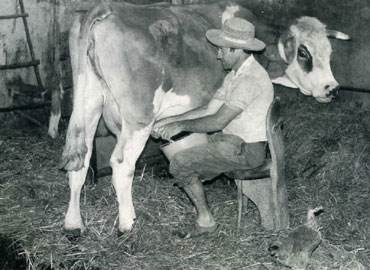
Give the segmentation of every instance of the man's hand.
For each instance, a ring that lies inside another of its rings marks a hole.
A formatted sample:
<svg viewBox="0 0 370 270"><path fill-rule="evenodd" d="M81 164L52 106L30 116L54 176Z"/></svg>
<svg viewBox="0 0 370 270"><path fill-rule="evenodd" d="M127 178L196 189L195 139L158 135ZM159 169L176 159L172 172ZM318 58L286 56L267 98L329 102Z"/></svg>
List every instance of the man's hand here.
<svg viewBox="0 0 370 270"><path fill-rule="evenodd" d="M151 135L152 136L157 139L161 137L160 132L159 134L159 129L168 124L177 121L174 118L176 117L167 117L162 119L161 119L155 122L152 128Z"/></svg>
<svg viewBox="0 0 370 270"><path fill-rule="evenodd" d="M172 137L177 134L178 134L183 131L183 127L180 120L180 122L174 122L167 124L162 125L160 122L158 125L154 124L151 135L156 138L161 137L162 139L170 141L171 137Z"/></svg>
<svg viewBox="0 0 370 270"><path fill-rule="evenodd" d="M176 121L176 117L172 116L170 117L163 118L155 122L153 126L153 129L158 129L170 123L178 121L177 119Z"/></svg>

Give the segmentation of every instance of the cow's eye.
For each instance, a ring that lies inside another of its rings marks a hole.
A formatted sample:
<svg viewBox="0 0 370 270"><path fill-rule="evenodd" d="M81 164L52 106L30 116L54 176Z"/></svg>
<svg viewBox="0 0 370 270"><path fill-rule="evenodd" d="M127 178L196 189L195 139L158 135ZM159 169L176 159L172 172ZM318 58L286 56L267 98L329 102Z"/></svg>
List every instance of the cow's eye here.
<svg viewBox="0 0 370 270"><path fill-rule="evenodd" d="M302 45L299 46L297 53L297 61L304 71L308 73L312 71L313 67L313 62L312 57L309 51L306 46L302 44Z"/></svg>
<svg viewBox="0 0 370 270"><path fill-rule="evenodd" d="M305 47L307 46L301 45L298 49L298 57L301 58L306 59L310 59L311 57L311 56L307 48Z"/></svg>
<svg viewBox="0 0 370 270"><path fill-rule="evenodd" d="M306 51L302 49L299 49L298 52L298 56L302 58L308 58L308 55Z"/></svg>

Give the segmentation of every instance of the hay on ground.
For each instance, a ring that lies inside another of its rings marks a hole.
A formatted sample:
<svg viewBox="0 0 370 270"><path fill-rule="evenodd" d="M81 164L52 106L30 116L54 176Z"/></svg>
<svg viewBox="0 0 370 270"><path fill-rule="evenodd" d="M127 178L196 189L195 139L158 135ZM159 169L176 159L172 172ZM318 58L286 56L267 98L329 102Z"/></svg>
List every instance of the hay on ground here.
<svg viewBox="0 0 370 270"><path fill-rule="evenodd" d="M137 171L134 178L133 196L137 217L133 229L117 239L117 206L114 189L108 177L101 178L96 185L84 185L81 198L81 212L88 231L76 241L69 241L63 233L63 221L69 198L68 182L65 172L57 169L64 141L64 136L55 140L50 139L37 129L22 128L23 124L14 129L14 125L10 127L3 124L0 128L0 236L11 240L13 251L26 260L29 269L286 269L271 258L268 251L269 244L289 231L277 233L265 231L259 226L258 210L252 206L241 230L236 230L236 198L235 187L232 182L224 178L205 185L210 206L220 226L216 233L187 240L180 239L176 234L189 229L195 217L194 209L183 191L176 187L170 179L155 171L155 167ZM370 169L369 110L359 109L356 103L334 102L330 104L319 104L309 98L291 98L282 101L286 150L286 182L288 187L289 207L292 228L305 221L307 208L322 205L325 210L319 220L325 244L321 247L343 256L334 264L329 252L316 253L324 265L329 265L327 269L354 269L352 262L370 266L370 215L370 184L369 177ZM314 263L309 269L324 269Z"/></svg>

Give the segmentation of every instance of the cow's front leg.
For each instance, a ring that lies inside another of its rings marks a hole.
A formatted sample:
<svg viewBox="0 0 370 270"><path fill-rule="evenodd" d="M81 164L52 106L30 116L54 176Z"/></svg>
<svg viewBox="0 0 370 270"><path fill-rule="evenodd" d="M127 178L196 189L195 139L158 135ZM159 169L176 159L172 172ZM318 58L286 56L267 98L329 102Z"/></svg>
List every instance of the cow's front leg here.
<svg viewBox="0 0 370 270"><path fill-rule="evenodd" d="M127 128L125 124L122 129L125 132L119 136L117 143L110 161L113 173L112 177L112 181L116 191L118 204L119 204L119 226L118 228L121 233L132 228L133 222L136 217L132 199L132 182L135 170L135 164L143 149L151 131L151 125L140 129Z"/></svg>

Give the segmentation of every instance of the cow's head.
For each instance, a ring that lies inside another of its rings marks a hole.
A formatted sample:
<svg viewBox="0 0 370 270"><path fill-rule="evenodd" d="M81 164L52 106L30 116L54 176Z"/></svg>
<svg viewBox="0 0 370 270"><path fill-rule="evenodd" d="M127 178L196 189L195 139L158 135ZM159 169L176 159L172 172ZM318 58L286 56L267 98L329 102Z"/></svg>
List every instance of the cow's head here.
<svg viewBox="0 0 370 270"><path fill-rule="evenodd" d="M337 93L339 88L339 84L335 79L332 73L330 65L330 58L332 49L328 37L334 37L340 39L346 40L350 39L348 35L337 31L327 30L325 25L321 23L318 19L311 17L300 17L296 23L290 26L289 30L280 37L278 45L280 57L286 62L287 67L283 78L278 78L272 81L291 87L294 86L299 88L302 93L306 95L312 95L318 102L330 102Z"/></svg>

